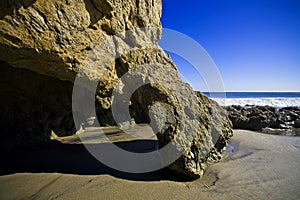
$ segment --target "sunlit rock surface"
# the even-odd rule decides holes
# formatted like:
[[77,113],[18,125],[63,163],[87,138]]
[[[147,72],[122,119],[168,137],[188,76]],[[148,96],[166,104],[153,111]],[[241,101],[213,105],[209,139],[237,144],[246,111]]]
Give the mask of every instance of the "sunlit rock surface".
[[[48,140],[52,130],[59,136],[75,134],[76,130],[72,114],[72,100],[73,84],[77,73],[83,68],[91,53],[97,53],[96,48],[114,35],[118,35],[113,44],[113,50],[117,53],[126,48],[135,49],[129,52],[119,55],[108,65],[98,66],[102,72],[99,78],[98,69],[91,67],[89,73],[84,73],[87,79],[92,81],[99,80],[95,96],[97,118],[101,126],[119,125],[113,116],[111,108],[113,101],[112,94],[116,85],[124,74],[132,74],[137,66],[150,65],[136,72],[136,76],[145,85],[136,90],[130,98],[129,108],[131,116],[136,123],[149,123],[157,136],[160,149],[171,142],[175,149],[184,154],[168,167],[182,175],[197,178],[202,175],[207,163],[221,158],[221,153],[232,135],[231,124],[227,117],[226,112],[217,104],[200,93],[195,93],[189,85],[181,81],[176,67],[170,57],[155,43],[161,38],[161,0],[127,0],[123,1],[111,0],[68,0],[64,1],[58,0],[49,1],[45,0],[3,0],[1,4],[0,26],[1,94],[1,147],[12,148],[17,145],[37,144]],[[141,29],[128,34],[123,31],[144,27],[155,27],[154,32]],[[83,112],[75,115],[80,115],[79,123],[85,123],[90,116]],[[130,79],[122,83],[134,86],[135,82]],[[101,60],[112,59],[106,55],[99,54]],[[143,48],[145,44],[151,40],[151,48]],[[163,85],[155,84],[156,80],[163,81]],[[117,89],[116,95],[122,94],[122,90]]]

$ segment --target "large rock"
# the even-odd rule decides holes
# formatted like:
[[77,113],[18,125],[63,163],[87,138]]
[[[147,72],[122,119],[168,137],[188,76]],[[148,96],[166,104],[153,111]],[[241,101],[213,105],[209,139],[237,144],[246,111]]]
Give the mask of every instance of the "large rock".
[[[174,148],[183,154],[176,161],[170,164],[169,168],[183,175],[196,178],[202,175],[208,161],[219,160],[223,150],[232,135],[231,124],[224,110],[214,102],[201,93],[195,93],[189,85],[181,81],[175,65],[170,58],[157,44],[161,30],[160,24],[161,6],[161,0],[128,0],[124,1],[110,0],[68,0],[64,1],[58,0],[49,1],[45,0],[5,0],[1,2],[0,35],[0,49],[1,71],[6,72],[1,74],[1,104],[2,120],[1,133],[2,143],[8,143],[10,147],[19,144],[38,143],[48,139],[52,130],[58,135],[69,135],[75,133],[75,124],[83,122],[90,117],[89,110],[82,112],[74,110],[77,117],[74,124],[72,116],[72,103],[71,99],[74,80],[77,73],[91,81],[98,81],[97,89],[93,91],[96,102],[96,110],[99,123],[103,126],[115,125],[130,119],[115,120],[112,107],[114,101],[112,95],[124,95],[124,85],[135,88],[137,80],[143,85],[128,97],[130,100],[129,104],[130,116],[138,123],[150,123],[152,128],[157,133],[160,149],[171,142]],[[152,30],[145,29],[124,33],[123,31],[147,26],[157,28]],[[98,48],[117,34],[108,48]],[[109,54],[111,50],[118,55],[116,59],[110,60]],[[125,75],[135,75],[136,79],[122,79]],[[82,89],[88,95],[89,91],[88,86],[83,84]],[[121,52],[129,47],[130,52]],[[142,48],[150,42],[149,48]],[[101,65],[92,65],[107,61]],[[164,84],[156,84],[157,80]],[[122,107],[118,112],[122,114]]]
[[123,1],[113,0],[65,0],[67,1],[55,0],[50,1],[44,0],[2,0],[0,3],[1,12],[0,25],[0,60],[7,62],[10,66],[28,69],[44,75],[51,76],[61,80],[66,80],[73,81],[76,74],[82,63],[93,48],[101,43],[107,35],[112,35],[130,29],[147,26],[160,27],[161,5],[161,0],[142,1],[138,0],[127,0]]
[[[146,1],[125,1],[118,5],[118,1],[104,0],[83,0],[79,1],[71,0],[64,1],[58,0],[49,1],[45,0],[2,0],[0,4],[0,31],[1,91],[1,106],[5,108],[2,117],[1,134],[10,136],[12,142],[2,142],[9,146],[14,146],[14,143],[18,144],[33,143],[31,135],[35,135],[36,141],[43,141],[50,136],[51,130],[60,135],[72,134],[76,132],[72,117],[71,108],[72,84],[80,67],[93,48],[101,43],[111,35],[133,28],[147,25],[160,28],[161,1],[154,0],[150,2]],[[98,110],[101,125],[110,125],[115,124],[109,111],[109,102],[106,98],[110,93],[113,81],[119,79],[114,68],[106,74],[100,83],[97,98],[99,103]],[[56,121],[49,120],[48,114]],[[38,127],[32,124],[39,124]],[[7,127],[14,127],[13,130]],[[167,57],[163,53],[162,57]],[[60,92],[55,92],[55,88]],[[158,40],[159,32],[156,37]]]

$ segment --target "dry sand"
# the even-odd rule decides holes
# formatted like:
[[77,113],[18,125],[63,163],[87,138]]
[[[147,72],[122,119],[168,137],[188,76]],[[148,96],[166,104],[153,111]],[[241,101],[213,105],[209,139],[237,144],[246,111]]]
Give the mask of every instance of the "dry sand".
[[[39,164],[34,167],[29,165],[22,170],[18,168],[11,171],[4,171],[5,167],[1,169],[3,174],[0,178],[0,199],[194,199],[288,199],[299,199],[300,195],[300,137],[276,136],[241,130],[235,130],[233,138],[229,145],[227,154],[221,162],[213,164],[208,168],[202,180],[188,181],[184,182],[174,181],[166,178],[161,173],[145,174],[141,176],[126,176],[115,173],[101,171],[100,175],[90,175],[78,173],[75,175],[70,174],[70,169],[65,171],[55,165],[46,169],[52,173],[41,173],[43,164],[48,160],[52,160],[58,157],[55,151],[49,152],[55,155],[54,158],[47,158],[39,160]],[[79,147],[78,151],[72,151],[65,155],[60,148],[60,151],[68,162],[75,165],[74,160],[66,157],[76,153],[78,154],[83,151]],[[15,160],[21,160],[13,164],[24,164],[29,158],[24,155],[14,157]],[[80,172],[75,167],[73,172]],[[86,162],[92,164],[92,161],[87,160]],[[38,154],[44,155],[45,151]],[[36,160],[35,154],[32,159]],[[23,171],[32,172],[30,173],[24,173]],[[75,155],[74,159],[79,158]],[[45,165],[51,165],[50,162]]]

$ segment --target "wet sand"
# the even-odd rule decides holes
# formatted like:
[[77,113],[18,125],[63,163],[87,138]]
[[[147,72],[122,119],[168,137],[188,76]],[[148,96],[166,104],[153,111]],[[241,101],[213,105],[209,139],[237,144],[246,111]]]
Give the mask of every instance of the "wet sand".
[[[226,155],[221,162],[212,164],[207,170],[202,180],[186,181],[180,180],[173,174],[167,174],[165,170],[146,174],[135,175],[117,172],[104,166],[99,171],[99,164],[84,152],[84,148],[78,144],[72,144],[61,146],[55,144],[56,149],[49,150],[33,149],[20,155],[12,155],[4,157],[4,161],[1,165],[0,188],[0,199],[232,199],[299,199],[300,193],[299,187],[300,183],[300,137],[277,136],[242,130],[235,130],[234,135],[227,149]],[[138,144],[142,142],[149,142],[154,140],[141,140]],[[97,169],[93,169],[93,165],[97,165]],[[12,167],[18,164],[22,167]],[[124,145],[129,143],[120,143]]]

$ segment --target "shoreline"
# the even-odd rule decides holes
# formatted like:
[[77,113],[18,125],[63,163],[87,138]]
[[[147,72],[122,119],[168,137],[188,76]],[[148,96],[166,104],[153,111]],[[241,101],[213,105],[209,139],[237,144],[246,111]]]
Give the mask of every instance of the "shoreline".
[[[0,195],[1,199],[31,198],[40,199],[50,198],[65,199],[77,199],[81,198],[90,199],[158,199],[162,198],[167,199],[197,199],[201,198],[212,199],[236,199],[237,197],[245,199],[296,199],[300,194],[298,187],[300,183],[300,138],[262,134],[257,132],[242,130],[234,130],[234,135],[227,148],[226,154],[220,162],[211,164],[206,171],[201,180],[187,181],[180,182],[165,179],[151,180],[138,180],[122,178],[107,174],[95,175],[79,175],[53,172],[51,173],[18,173],[0,176]],[[15,192],[6,193],[12,189],[10,188],[15,188]],[[72,152],[76,160],[76,152]],[[152,176],[148,174],[143,176]]]
[[279,109],[286,107],[300,107],[300,97],[281,98],[281,97],[274,98],[270,97],[270,98],[263,97],[261,98],[210,98],[212,99],[219,103],[220,105],[225,106],[229,106],[236,105],[245,106],[249,105],[254,106],[271,106],[276,108]]

